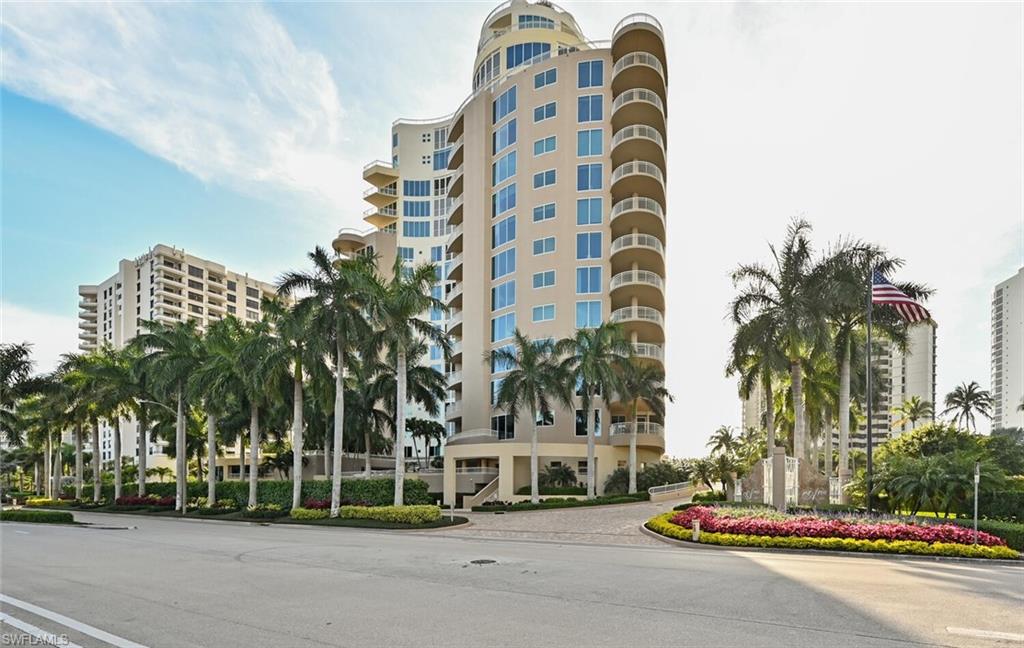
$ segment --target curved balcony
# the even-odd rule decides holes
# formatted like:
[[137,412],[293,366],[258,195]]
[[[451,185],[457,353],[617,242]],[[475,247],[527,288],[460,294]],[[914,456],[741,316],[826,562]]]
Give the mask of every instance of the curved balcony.
[[455,171],[455,174],[448,191],[447,197],[453,199],[462,195],[464,186],[463,175],[463,167],[459,166]]
[[628,197],[636,196],[652,198],[661,205],[665,205],[665,193],[664,176],[660,168],[653,163],[640,160],[627,162],[615,168],[611,177],[611,193],[613,203]]
[[610,284],[611,307],[614,309],[630,305],[634,297],[641,306],[650,306],[660,311],[664,310],[665,305],[664,286],[664,281],[661,276],[653,272],[645,270],[628,270],[612,276]]
[[451,230],[446,241],[446,246],[448,254],[459,254],[463,248],[463,225],[455,225]]
[[638,196],[623,199],[614,203],[610,215],[610,222],[613,239],[631,233],[635,229],[645,233],[649,233],[664,241],[665,235],[665,219],[664,210],[661,204],[651,198]]
[[372,187],[366,190],[363,195],[363,199],[378,208],[393,204],[397,201],[398,195],[396,182],[382,187]]
[[446,445],[469,443],[485,443],[498,441],[498,434],[496,430],[488,429],[474,429],[455,433],[446,440]]
[[637,267],[650,270],[664,276],[665,271],[665,264],[664,247],[661,241],[653,235],[642,233],[629,233],[613,239],[610,250],[612,271],[613,274],[633,268],[635,263]]
[[448,273],[446,279],[450,281],[454,281],[458,282],[451,294],[450,306],[454,305],[455,296],[461,304],[462,288],[461,280],[463,277],[463,260],[464,258],[462,252],[452,256],[448,262]]
[[462,415],[462,405],[461,401],[451,402],[445,404],[445,420],[449,421],[461,419]]
[[645,360],[655,360],[662,363],[664,362],[664,351],[662,346],[655,344],[640,342],[636,342],[632,344],[634,357]]
[[646,89],[631,89],[615,97],[612,105],[611,120],[612,129],[616,132],[630,125],[646,125],[658,130],[664,138],[667,132],[666,125],[666,113],[662,99],[657,93]]
[[[657,19],[645,13],[634,13],[622,19],[613,30],[612,43],[612,59],[617,61],[631,52],[641,51],[650,53],[656,56],[664,68],[667,64],[664,40],[664,29]],[[667,72],[665,78],[667,82]]]
[[447,374],[447,379],[448,385],[450,389],[456,386],[461,386],[462,382],[462,371],[454,371]]
[[[461,308],[462,304],[463,290],[463,284],[461,281],[457,281],[448,292],[446,296],[446,305],[450,308]],[[452,261],[452,265],[449,270],[449,275],[448,279],[451,279],[451,274],[456,260],[453,257]],[[458,263],[460,270],[460,275],[462,264],[461,255],[459,255]]]
[[447,321],[447,331],[450,335],[457,336],[461,336],[463,320],[463,314],[461,310],[456,311],[454,310],[449,312],[449,317]]
[[[646,447],[664,448],[664,427],[659,423],[643,421],[638,421],[636,425],[636,440],[637,446]],[[615,423],[610,426],[609,442],[612,446],[628,446],[632,435],[632,423]]]
[[398,171],[392,163],[381,160],[376,160],[364,166],[363,171],[363,179],[377,187],[382,187],[394,183],[398,180],[399,175]]
[[451,152],[447,169],[454,170],[458,168],[463,164],[464,156],[464,141],[463,137],[459,137],[452,146],[452,152]]
[[464,114],[463,109],[465,106],[465,102],[461,108],[454,114],[449,125],[448,134],[448,142],[453,143],[463,136],[464,132]]
[[451,361],[454,362],[460,361],[462,357],[463,346],[461,341],[454,341],[451,345]]
[[631,52],[617,59],[614,65],[611,83],[613,97],[630,89],[643,88],[656,92],[662,100],[666,101],[666,81],[664,71],[664,67],[659,59],[651,53],[642,52]]
[[98,316],[97,312],[94,308],[93,310],[80,310],[78,314],[80,319],[88,320],[92,320],[94,327]]
[[460,225],[463,221],[464,215],[464,201],[462,195],[452,201],[447,223],[450,226]]
[[666,152],[662,135],[657,129],[646,125],[633,125],[624,127],[612,136],[611,157],[613,168],[631,160],[637,159],[652,162],[659,166],[663,173],[666,171]]
[[664,319],[662,313],[656,309],[648,306],[628,306],[611,311],[611,321],[622,325],[627,338],[631,337],[634,332],[638,338],[658,344],[664,344]]

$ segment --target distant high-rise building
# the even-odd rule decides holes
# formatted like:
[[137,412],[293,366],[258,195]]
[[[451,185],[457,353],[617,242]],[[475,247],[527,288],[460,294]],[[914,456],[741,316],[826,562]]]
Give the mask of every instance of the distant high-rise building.
[[991,311],[991,393],[993,400],[992,428],[1024,427],[1024,411],[1020,410],[1024,397],[1024,266],[1015,275],[996,285],[993,293]]

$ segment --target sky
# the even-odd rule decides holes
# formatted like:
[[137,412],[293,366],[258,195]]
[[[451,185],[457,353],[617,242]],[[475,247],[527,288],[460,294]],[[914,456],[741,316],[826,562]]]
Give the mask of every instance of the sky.
[[[339,227],[362,227],[362,165],[389,154],[389,126],[396,117],[422,118],[448,114],[469,92],[477,36],[492,3],[163,3],[58,4],[5,2],[0,18],[0,156],[0,340],[33,342],[40,370],[50,369],[60,353],[77,349],[77,284],[98,282],[114,272],[117,260],[136,256],[157,243],[170,244],[268,280],[302,265],[313,245],[328,245]],[[655,14],[666,30],[669,68],[667,385],[676,398],[666,417],[668,454],[696,457],[714,428],[741,422],[735,382],[723,374],[732,330],[725,311],[734,291],[728,275],[740,263],[763,260],[794,216],[810,220],[819,249],[843,235],[876,242],[907,262],[897,279],[925,282],[937,291],[928,305],[938,325],[938,398],[964,380],[989,385],[989,303],[992,287],[1024,264],[1024,6],[1019,3],[563,3],[590,39],[607,39],[620,18],[637,10]]]

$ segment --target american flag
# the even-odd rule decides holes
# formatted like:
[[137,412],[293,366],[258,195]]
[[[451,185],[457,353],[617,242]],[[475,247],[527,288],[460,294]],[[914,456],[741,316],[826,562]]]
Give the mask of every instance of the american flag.
[[890,305],[900,314],[902,318],[911,323],[925,321],[930,319],[930,313],[920,304],[901,291],[884,276],[879,271],[875,270],[872,277],[872,303]]

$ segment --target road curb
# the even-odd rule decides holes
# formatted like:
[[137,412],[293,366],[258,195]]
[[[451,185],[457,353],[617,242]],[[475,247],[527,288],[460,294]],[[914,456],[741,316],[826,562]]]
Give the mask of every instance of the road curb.
[[752,552],[788,555],[831,556],[916,562],[939,562],[998,565],[1024,567],[1024,560],[1015,560],[938,556],[926,556],[903,554],[885,554],[879,553],[805,549],[791,549],[756,547],[736,547],[699,543],[666,537],[646,527],[646,523],[642,523],[639,528],[642,533],[671,545],[699,550],[734,552]]

